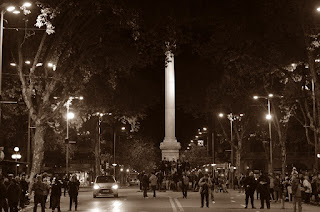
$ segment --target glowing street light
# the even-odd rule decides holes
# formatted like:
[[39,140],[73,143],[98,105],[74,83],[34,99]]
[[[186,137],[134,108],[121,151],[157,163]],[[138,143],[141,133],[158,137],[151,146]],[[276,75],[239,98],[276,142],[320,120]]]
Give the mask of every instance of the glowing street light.
[[316,10],[319,12],[320,12],[320,8],[319,6]]
[[68,112],[70,113],[67,113],[67,119],[73,119],[75,116],[76,115],[72,112]]

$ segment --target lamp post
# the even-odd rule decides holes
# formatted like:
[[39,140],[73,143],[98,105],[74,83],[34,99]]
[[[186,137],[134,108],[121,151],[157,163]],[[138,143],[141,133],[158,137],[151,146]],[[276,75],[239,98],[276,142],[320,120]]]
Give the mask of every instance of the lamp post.
[[[117,166],[116,161],[116,131],[114,128],[113,133],[113,138],[114,142],[113,147],[114,154],[113,152],[114,156],[114,160],[113,162],[115,163],[111,164],[114,166],[114,177],[116,177],[116,164]],[[121,127],[121,130],[124,131],[127,129],[125,127]]]
[[67,177],[69,174],[69,119],[73,119],[75,116],[75,114],[69,111],[70,107],[71,104],[73,99],[76,99],[83,100],[83,97],[81,96],[79,97],[69,97],[69,98],[66,103],[67,111],[66,117],[67,123],[67,129],[65,141],[66,147],[66,171]]
[[16,163],[15,166],[15,176],[17,176],[18,172],[18,168],[19,164],[16,162],[20,159],[21,159],[22,156],[21,155],[19,152],[19,147],[14,147],[14,151],[15,153],[11,156],[13,160],[14,159]]
[[269,146],[270,144],[269,148],[270,166],[270,171],[272,175],[273,171],[273,150],[272,135],[271,119],[272,120],[271,110],[270,97],[271,99],[274,95],[273,94],[269,94],[266,98],[266,96],[254,96],[253,98],[256,100],[260,98],[267,99],[268,107],[268,114],[266,116],[267,121],[268,119],[269,131],[269,141],[270,139]]

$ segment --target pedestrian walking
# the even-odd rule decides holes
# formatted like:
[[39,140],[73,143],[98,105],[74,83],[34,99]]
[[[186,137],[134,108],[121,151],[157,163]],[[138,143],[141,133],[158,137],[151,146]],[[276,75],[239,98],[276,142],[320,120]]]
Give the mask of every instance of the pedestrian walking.
[[43,179],[43,182],[45,186],[44,195],[44,203],[46,209],[46,204],[50,189],[50,182],[47,177],[46,175]]
[[294,212],[296,212],[296,208],[298,204],[298,212],[301,212],[302,210],[302,194],[301,190],[302,184],[301,180],[298,177],[298,173],[296,172],[294,172],[292,178],[292,188],[293,200],[293,204]]
[[17,212],[18,210],[18,206],[21,193],[21,189],[18,181],[16,180],[18,179],[12,179],[11,183],[8,187],[7,193],[8,203],[10,210],[10,212]]
[[142,177],[142,183],[143,193],[143,197],[145,198],[149,197],[147,196],[147,192],[149,185],[149,179],[147,175],[146,174],[145,172],[144,175]]
[[4,212],[8,212],[8,207],[6,198],[7,196],[7,189],[5,185],[4,184],[4,178],[2,177],[0,177],[0,212],[2,212],[2,208],[4,211]]
[[261,205],[260,209],[263,209],[264,207],[264,202],[266,202],[267,208],[270,209],[270,182],[269,178],[266,173],[262,173],[262,175],[260,176],[258,181],[259,185],[260,197],[261,201]]
[[256,187],[256,180],[255,180],[253,172],[250,172],[248,177],[245,178],[243,182],[246,197],[245,198],[245,208],[249,207],[248,206],[248,201],[250,197],[251,203],[251,205],[253,209],[255,209],[254,204],[254,194]]
[[149,179],[152,191],[153,191],[153,197],[156,197],[156,190],[158,178],[156,177],[154,172],[153,171]]
[[59,179],[53,178],[51,186],[51,193],[50,200],[52,200],[52,212],[57,208],[58,211],[60,212],[60,205],[61,191],[62,183],[58,180]]
[[183,197],[183,198],[187,198],[187,193],[189,185],[189,178],[186,173],[183,173],[181,186]]
[[80,183],[76,176],[77,175],[73,175],[70,180],[68,186],[68,191],[70,199],[69,207],[69,211],[73,210],[72,209],[72,202],[74,202],[75,207],[75,211],[77,211],[78,201],[78,194]]
[[205,175],[204,173],[204,176],[200,179],[198,184],[200,187],[199,191],[201,195],[201,208],[203,208],[204,204],[204,197],[206,200],[206,207],[210,208],[209,207],[209,189],[212,185],[212,184],[209,179],[208,176],[207,172]]
[[42,181],[42,176],[40,175],[39,174],[36,178],[36,182],[34,183],[32,187],[32,191],[34,191],[34,205],[33,212],[36,212],[37,210],[37,206],[40,202],[41,208],[41,212],[45,212],[44,199],[44,192],[46,188],[46,186]]

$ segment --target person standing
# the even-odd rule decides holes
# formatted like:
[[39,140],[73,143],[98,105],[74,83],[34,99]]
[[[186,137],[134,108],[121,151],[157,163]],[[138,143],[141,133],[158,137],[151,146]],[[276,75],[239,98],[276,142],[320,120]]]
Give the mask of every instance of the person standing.
[[206,198],[206,205],[209,209],[209,190],[212,185],[212,184],[208,177],[208,173],[204,174],[204,176],[200,179],[198,184],[200,187],[199,191],[201,195],[201,208],[203,208],[204,204],[204,198]]
[[147,175],[146,174],[145,172],[144,175],[142,177],[142,183],[143,193],[143,197],[145,198],[149,197],[147,196],[147,192],[149,185],[149,179]]
[[298,173],[296,172],[291,175],[293,175],[292,180],[292,188],[293,202],[294,212],[296,212],[296,207],[298,203],[298,212],[301,212],[302,210],[302,194],[301,189],[302,185],[301,181],[298,177]]
[[57,208],[59,212],[61,211],[60,208],[61,189],[62,185],[58,179],[54,178],[53,178],[51,186],[51,193],[50,200],[52,200],[52,212]]
[[182,190],[183,198],[187,198],[187,193],[189,185],[189,176],[188,178],[187,174],[183,173],[181,186]]
[[77,178],[76,175],[73,175],[68,185],[68,191],[70,199],[69,207],[69,211],[73,210],[72,209],[72,202],[74,202],[75,206],[75,211],[77,211],[78,199],[78,194],[80,183]]
[[153,171],[149,179],[152,191],[153,191],[153,196],[155,199],[156,195],[156,190],[158,178],[156,177],[154,172]]
[[249,207],[248,206],[248,202],[250,196],[251,204],[252,208],[255,209],[254,204],[254,194],[256,187],[256,180],[255,180],[253,172],[250,172],[248,177],[247,177],[243,180],[243,184],[245,191],[245,196],[246,194],[245,201],[245,208]]
[[10,212],[18,212],[18,206],[21,193],[21,189],[19,185],[19,183],[16,179],[12,179],[12,181],[10,185],[8,187],[7,193],[8,203],[10,210]]
[[22,208],[22,210],[25,206],[26,199],[26,195],[28,190],[28,184],[25,179],[26,178],[25,174],[23,174],[21,175],[20,184],[21,189],[22,193],[21,191],[20,204],[20,208]]
[[310,198],[312,191],[312,187],[310,181],[309,183],[309,178],[306,174],[306,176],[304,176],[303,185],[305,194],[304,199],[305,203],[310,203]]
[[7,196],[7,189],[5,185],[4,184],[4,178],[2,177],[0,177],[0,212],[2,212],[2,208],[4,211],[4,212],[8,212],[8,207],[6,198]]
[[33,212],[36,212],[37,210],[37,206],[40,202],[41,208],[41,212],[45,212],[44,199],[44,192],[46,188],[45,184],[42,181],[42,176],[40,175],[39,174],[36,178],[36,182],[34,183],[32,187],[32,191],[34,191],[34,205]]
[[270,209],[270,182],[269,178],[266,173],[261,173],[263,174],[259,177],[258,181],[260,189],[259,188],[260,192],[261,205],[260,209],[263,209],[264,207],[264,201],[266,201],[267,208]]
[[281,199],[281,196],[280,196],[282,192],[281,193],[280,179],[279,175],[276,175],[274,179],[274,187],[275,201],[276,203],[279,199],[279,196]]

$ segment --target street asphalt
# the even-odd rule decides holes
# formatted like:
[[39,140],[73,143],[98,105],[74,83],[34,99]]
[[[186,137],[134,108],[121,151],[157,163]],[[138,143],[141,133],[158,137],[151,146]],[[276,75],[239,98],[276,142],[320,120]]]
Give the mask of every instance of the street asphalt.
[[[251,207],[244,209],[244,193],[240,193],[237,191],[229,190],[229,193],[214,193],[215,197],[215,204],[210,200],[209,208],[200,208],[200,196],[199,192],[188,192],[188,198],[186,199],[182,198],[182,193],[170,191],[164,192],[157,192],[157,197],[153,198],[151,192],[148,192],[148,198],[143,198],[142,191],[141,193],[137,187],[120,188],[118,198],[110,197],[105,197],[93,198],[91,188],[81,188],[79,194],[78,211],[95,212],[105,212],[107,211],[114,212],[189,212],[203,211],[228,212],[242,212],[246,211],[259,212],[267,211],[282,212],[292,212],[293,208],[292,203],[286,202],[285,205],[285,209],[281,209],[282,205],[278,203],[271,202],[271,209],[260,209],[260,200],[255,200],[256,209],[251,209]],[[67,197],[61,196],[61,211],[68,211],[69,207],[69,198],[67,194]],[[311,205],[304,204],[302,212],[320,212],[320,207]],[[33,203],[32,203],[23,211],[32,211]],[[46,212],[52,211],[49,207],[49,202],[46,205]],[[40,205],[37,211],[41,211]],[[74,206],[72,210],[74,211]]]

